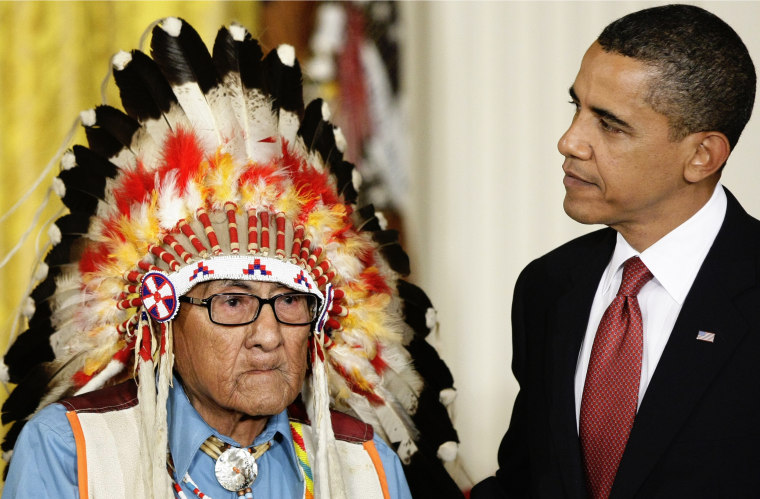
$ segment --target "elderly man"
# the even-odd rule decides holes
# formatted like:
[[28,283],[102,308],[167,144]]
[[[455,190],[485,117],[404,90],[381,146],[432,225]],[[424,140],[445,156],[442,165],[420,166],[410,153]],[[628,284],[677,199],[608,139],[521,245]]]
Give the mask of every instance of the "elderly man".
[[[46,277],[33,293],[38,309],[6,358],[12,374],[22,380],[4,408],[4,419],[22,419],[24,407],[41,408],[18,436],[5,488],[6,497],[189,497],[366,498],[411,497],[399,457],[412,469],[443,473],[440,462],[423,460],[445,431],[423,442],[412,418],[421,424],[422,378],[409,366],[412,328],[404,325],[402,312],[420,313],[398,290],[412,288],[398,279],[407,264],[370,209],[355,210],[352,166],[342,160],[342,136],[327,121],[326,107],[318,100],[303,110],[298,64],[290,47],[284,45],[263,58],[259,46],[241,26],[220,29],[212,58],[193,29],[181,20],[168,17],[153,29],[152,59],[138,51],[114,56],[114,74],[127,115],[105,105],[82,115],[90,148],[76,146],[62,158],[63,171],[54,186],[71,212],[56,222],[54,248],[45,260]],[[52,345],[54,359],[41,370],[27,364],[32,345]],[[460,494],[446,474],[427,488],[437,494]],[[352,412],[362,420],[330,410],[330,405]],[[398,456],[384,441],[397,445]]]
[[499,451],[499,471],[472,490],[472,498],[497,497],[756,497],[760,484],[757,422],[760,418],[760,273],[760,226],[719,183],[722,170],[752,112],[756,82],[754,65],[740,37],[721,19],[696,6],[668,5],[632,13],[608,25],[586,53],[569,94],[576,113],[558,148],[564,157],[565,212],[577,222],[609,226],[570,242],[529,264],[517,281],[513,306],[514,372],[520,386],[511,421]]

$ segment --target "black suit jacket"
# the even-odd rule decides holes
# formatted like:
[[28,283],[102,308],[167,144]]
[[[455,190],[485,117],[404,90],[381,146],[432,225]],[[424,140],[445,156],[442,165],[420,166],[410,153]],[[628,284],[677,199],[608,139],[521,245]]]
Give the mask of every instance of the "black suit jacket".
[[[640,406],[611,493],[612,498],[760,497],[760,222],[748,215],[729,192],[725,221],[690,290]],[[499,471],[473,489],[471,498],[512,497],[582,498],[586,496],[580,446],[576,426],[574,394],[574,374],[595,291],[615,246],[616,232],[608,228],[580,237],[529,264],[517,280],[512,311],[513,342],[513,371],[520,385],[509,428],[499,448]],[[696,340],[699,330],[716,333],[714,343]]]

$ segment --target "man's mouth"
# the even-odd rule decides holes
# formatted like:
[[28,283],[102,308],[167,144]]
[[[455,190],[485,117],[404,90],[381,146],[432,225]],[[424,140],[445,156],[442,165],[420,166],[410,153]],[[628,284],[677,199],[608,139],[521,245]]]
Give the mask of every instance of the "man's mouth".
[[563,179],[563,184],[568,187],[579,186],[586,186],[593,185],[593,183],[586,180],[582,177],[569,170],[564,170],[565,176]]

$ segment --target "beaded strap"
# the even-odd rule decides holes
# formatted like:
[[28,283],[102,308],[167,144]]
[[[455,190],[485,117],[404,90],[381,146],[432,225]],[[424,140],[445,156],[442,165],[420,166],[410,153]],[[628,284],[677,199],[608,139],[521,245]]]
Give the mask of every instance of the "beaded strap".
[[290,420],[290,426],[294,444],[295,451],[304,476],[306,488],[304,499],[314,499],[314,489],[313,476],[304,442],[302,424]]

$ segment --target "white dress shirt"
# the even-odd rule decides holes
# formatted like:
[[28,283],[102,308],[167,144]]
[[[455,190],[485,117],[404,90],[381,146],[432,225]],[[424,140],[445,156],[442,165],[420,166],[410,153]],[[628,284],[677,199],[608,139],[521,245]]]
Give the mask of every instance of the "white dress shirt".
[[594,298],[584,339],[579,355],[575,378],[576,423],[579,421],[581,402],[585,380],[594,339],[603,314],[616,295],[622,280],[623,264],[628,258],[638,255],[654,276],[641,290],[638,297],[643,323],[643,348],[641,377],[638,402],[642,400],[687,295],[705,258],[719,231],[726,213],[727,199],[723,188],[719,183],[709,201],[693,216],[641,253],[632,248],[618,232],[615,250],[609,263],[603,274]]

